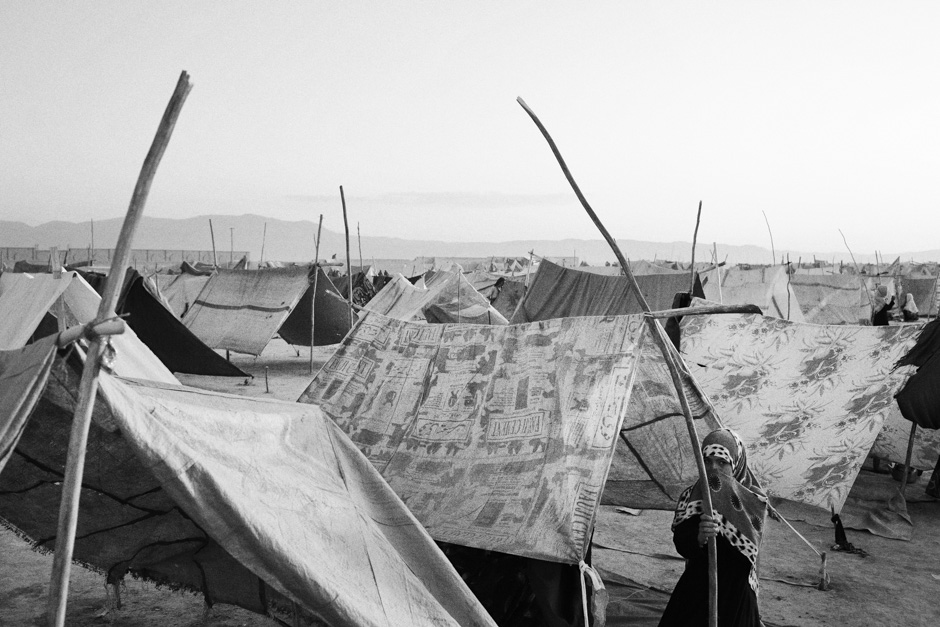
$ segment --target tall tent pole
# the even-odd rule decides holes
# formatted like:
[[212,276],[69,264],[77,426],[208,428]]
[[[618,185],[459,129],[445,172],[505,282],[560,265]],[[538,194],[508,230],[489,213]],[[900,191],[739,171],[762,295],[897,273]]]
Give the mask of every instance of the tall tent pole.
[[234,227],[230,227],[230,267],[234,267],[234,244],[233,235]]
[[[98,384],[100,361],[106,342],[99,336],[92,340],[86,355],[70,436],[55,545],[55,553],[47,607],[47,618],[49,626],[58,627],[64,626],[71,563],[74,547],[87,441]],[[114,312],[123,282],[125,268],[130,257],[133,238],[144,208],[156,170],[163,156],[186,98],[192,87],[187,73],[183,71],[163,116],[152,144],[143,164],[119,237],[96,317],[95,324],[115,316]]]
[[702,207],[702,201],[700,200],[698,207],[697,215],[693,238],[691,255],[690,274],[690,286],[688,294],[691,297],[694,290],[695,280],[695,252],[697,241],[697,235],[699,227]]
[[348,305],[350,328],[354,323],[353,306],[352,299],[353,289],[351,271],[351,259],[350,252],[349,231],[346,206],[343,188],[341,184],[340,189],[344,221],[347,267],[348,295]]
[[314,272],[313,291],[311,299],[311,331],[310,358],[309,369],[311,375],[313,372],[313,358],[315,339],[315,306],[318,282],[318,277],[320,272],[319,259],[319,251],[322,229],[323,215],[320,214],[315,246]]
[[722,286],[721,268],[719,267],[717,255],[717,246],[716,242],[713,242],[713,262],[715,266],[715,269],[717,280],[719,299],[719,303],[723,305]]
[[263,233],[263,237],[259,263],[260,265],[263,261],[264,257],[264,252],[266,240],[266,232],[267,222],[264,222]]
[[364,272],[363,258],[362,254],[361,241],[361,235],[360,230],[359,223],[357,220],[357,235],[359,255],[360,269]]
[[[618,246],[589,204],[575,181],[557,147],[544,126],[536,115],[520,97],[517,101],[531,118],[546,139],[570,185],[586,211],[612,249],[628,279],[629,284],[636,296],[644,312],[649,315],[650,308],[638,285],[630,267]],[[659,321],[647,314],[647,323],[656,331],[653,335],[663,355],[672,377],[687,426],[699,473],[700,481],[707,485],[707,476],[693,419],[677,367],[664,336],[664,332]],[[709,627],[718,627],[717,600],[718,585],[717,574],[717,544],[715,538],[710,538],[707,543],[709,579]],[[703,514],[711,516],[713,512],[709,490],[703,490]]]
[[216,269],[218,269],[218,264],[216,250],[216,246],[214,236],[214,232],[211,218],[210,220],[209,218],[210,234],[212,246],[213,258],[213,264]]
[[89,254],[89,262],[90,260],[94,266],[95,245],[94,238],[94,222],[92,217],[91,222],[91,242]]

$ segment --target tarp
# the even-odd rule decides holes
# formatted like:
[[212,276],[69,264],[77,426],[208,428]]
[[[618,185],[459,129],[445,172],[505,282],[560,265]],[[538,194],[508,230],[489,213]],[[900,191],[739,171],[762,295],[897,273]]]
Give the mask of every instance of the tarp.
[[[125,279],[116,308],[117,314],[127,314],[126,322],[138,337],[171,372],[213,376],[228,376],[245,377],[249,376],[206,345],[191,331],[146,288],[144,279],[135,269],[129,268],[125,275]],[[103,274],[81,274],[98,293],[103,293],[105,283]]]
[[[128,572],[152,581],[203,592],[208,603],[232,603],[263,614],[273,605],[286,608],[292,600],[321,621],[333,625],[494,625],[435,544],[346,436],[314,406],[233,396],[186,388],[120,380],[103,373],[101,380],[104,401],[96,404],[89,438],[74,559],[105,571],[110,582],[116,583]],[[40,549],[54,549],[62,477],[78,373],[60,361],[13,457],[0,477],[0,515]],[[0,398],[12,392],[10,382],[0,379]]]
[[[314,337],[314,346],[320,346],[336,344],[345,336],[350,327],[348,306],[335,297],[327,294],[328,290],[338,295],[339,292],[321,268],[318,268],[317,292],[315,302],[316,311]],[[311,346],[311,307],[313,303],[313,282],[309,287],[278,331],[279,335],[290,344],[306,346]]]
[[[101,299],[82,277],[74,272],[65,272],[59,279],[51,274],[34,275],[24,274],[5,274],[0,277],[0,312],[9,313],[0,329],[0,349],[6,350],[20,348],[25,345],[55,301],[54,294],[61,294],[63,303],[63,321],[66,327],[88,323],[96,319]],[[123,334],[111,336],[110,342],[114,349],[113,370],[117,375],[170,383],[179,382],[163,363],[145,346],[130,327]]]
[[891,371],[896,361],[914,345],[918,329],[913,326],[868,327],[858,326],[829,326],[794,323],[767,316],[729,314],[709,316],[685,316],[682,321],[682,352],[693,374],[717,409],[724,425],[738,431],[747,446],[750,466],[770,494],[828,509],[840,510],[861,467],[894,406],[894,395],[912,371],[911,366]]
[[[626,276],[605,276],[562,267],[543,259],[521,303],[512,318],[512,324],[565,317],[621,315],[640,313],[642,308]],[[636,281],[652,311],[671,309],[675,293],[688,291],[690,285],[689,274],[664,274],[636,275]],[[703,292],[696,276],[694,295],[701,296]]]
[[179,318],[183,318],[195,301],[209,280],[211,273],[185,271],[185,266],[190,265],[184,262],[182,267],[184,271],[176,275],[156,274],[158,287],[170,306],[173,313]]
[[0,389],[6,390],[0,397],[0,474],[13,453],[25,428],[27,419],[45,387],[56,352],[56,336],[51,336],[18,350],[0,351]]
[[259,270],[220,270],[212,276],[183,318],[184,324],[210,348],[225,349],[253,355],[259,355],[286,319],[308,287],[309,268],[304,267]]
[[835,324],[870,325],[872,313],[871,303],[866,289],[857,275],[843,274],[830,274],[816,275],[796,274],[791,276],[791,288],[795,292],[806,322],[818,324]]
[[[643,459],[664,485],[693,483],[696,470],[688,433],[661,357],[648,338],[642,351],[652,362],[637,366],[645,324],[641,316],[567,318],[514,326],[422,325],[369,314],[358,323],[298,400],[319,405],[355,442],[436,540],[562,563],[578,563],[588,549],[593,522],[623,421],[636,454],[622,461],[635,478],[652,481],[636,462]],[[633,385],[638,372],[644,379]]]
[[[805,321],[798,298],[792,287],[788,285],[787,266],[772,266],[747,269],[737,267],[719,268],[703,273],[703,283],[705,299],[726,304],[752,304],[760,307],[764,315],[800,322]],[[719,273],[721,274],[721,284],[720,293],[718,283]]]
[[450,323],[457,322],[471,324],[504,325],[508,322],[469,282],[460,272],[429,272],[424,277],[424,286],[415,286],[401,275],[397,275],[364,306],[363,310],[405,321],[425,319],[429,322],[440,323]]
[[940,287],[936,277],[916,277],[908,276],[901,278],[902,290],[903,293],[911,293],[914,297],[915,302],[922,318],[928,315],[933,316],[937,316],[938,312],[938,303],[940,299],[937,292]]
[[480,294],[486,298],[495,309],[507,319],[511,318],[526,290],[524,281],[510,279],[504,276],[478,270],[465,275],[468,281]]

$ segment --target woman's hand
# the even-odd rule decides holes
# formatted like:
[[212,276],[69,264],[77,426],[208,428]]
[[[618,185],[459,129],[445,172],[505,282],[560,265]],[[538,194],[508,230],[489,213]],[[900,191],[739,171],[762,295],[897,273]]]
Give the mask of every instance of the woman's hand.
[[719,529],[718,524],[713,517],[704,514],[702,515],[697,538],[699,545],[705,545],[708,539],[716,537]]

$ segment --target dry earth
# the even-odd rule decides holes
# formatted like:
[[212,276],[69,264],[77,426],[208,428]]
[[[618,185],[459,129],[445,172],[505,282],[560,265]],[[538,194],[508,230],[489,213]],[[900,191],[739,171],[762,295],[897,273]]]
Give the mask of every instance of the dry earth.
[[[849,541],[868,552],[868,557],[829,551],[828,567],[833,589],[824,593],[815,588],[820,564],[814,553],[781,523],[769,523],[762,553],[761,611],[768,625],[795,627],[840,626],[855,627],[899,625],[933,627],[940,624],[940,503],[922,495],[926,476],[907,489],[913,528],[912,541],[891,540],[849,529]],[[669,526],[672,513],[646,510],[634,516],[605,506],[599,515],[593,552],[594,562],[608,580],[625,584],[611,586],[610,625],[654,625],[684,565],[672,548]],[[74,565],[67,625],[122,625],[138,627],[196,626],[275,626],[278,622],[237,608],[218,605],[206,614],[202,599],[196,595],[169,591],[129,579],[122,593],[122,609],[115,609],[99,574]],[[186,385],[250,396],[266,396],[293,401],[302,393],[311,378],[309,349],[295,349],[275,339],[260,358],[233,354],[232,361],[255,378],[250,380],[180,375]],[[0,625],[44,625],[45,593],[51,569],[52,557],[31,551],[28,544],[10,532],[0,529]],[[835,536],[825,513],[783,506],[782,511],[798,531],[819,550],[827,550]],[[897,486],[888,476],[863,473],[860,489],[864,487],[868,495],[889,494]],[[329,356],[329,350],[316,349],[314,372]]]

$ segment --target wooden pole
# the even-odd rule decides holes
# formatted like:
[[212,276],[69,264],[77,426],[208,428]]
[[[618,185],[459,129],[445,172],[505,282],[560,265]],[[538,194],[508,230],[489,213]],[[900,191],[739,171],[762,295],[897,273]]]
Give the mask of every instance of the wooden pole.
[[91,242],[89,254],[89,260],[94,266],[94,253],[95,249],[94,234],[94,222],[92,217],[91,222]]
[[716,272],[717,281],[718,287],[719,299],[719,303],[723,305],[722,286],[722,281],[720,264],[718,263],[717,254],[717,244],[713,241],[713,255]]
[[315,339],[315,305],[318,282],[318,276],[320,272],[319,259],[319,251],[322,228],[323,216],[324,215],[320,214],[317,235],[315,242],[314,276],[313,287],[313,291],[311,305],[311,337],[310,350],[309,373],[313,374],[313,358]]
[[346,206],[343,188],[341,184],[340,189],[344,221],[347,267],[348,291],[348,307],[350,327],[352,327],[354,323],[353,304],[352,300],[353,289],[351,271],[351,259],[350,252],[349,231]]
[[361,237],[359,223],[357,220],[357,236],[359,253],[360,269],[364,272],[363,258],[362,254],[361,241]]
[[[569,171],[560,152],[544,126],[535,114],[520,97],[516,99],[539,129],[549,144],[561,168],[584,208],[613,250],[644,312],[649,312],[650,308],[638,285],[630,267],[615,241],[610,235],[584,197]],[[648,315],[647,322],[654,331],[653,335],[663,354],[670,372],[687,424],[699,471],[700,481],[707,487],[707,478],[698,438],[692,420],[691,412],[677,370],[676,364],[672,357],[661,324],[654,318]],[[709,577],[709,627],[718,627],[717,604],[717,551],[715,539],[711,538],[708,543]],[[703,491],[703,509],[706,514],[711,515],[712,509],[709,491],[706,487]]]
[[266,240],[266,230],[267,224],[265,221],[263,229],[263,236],[262,245],[259,262],[259,266],[263,262],[264,256],[264,252]]
[[764,211],[762,211],[770,236],[771,245],[772,249],[772,258],[773,262],[772,262],[771,266],[776,265],[776,261],[774,244],[773,240],[772,231],[770,227],[769,221]]
[[[850,256],[856,269],[856,272],[860,282],[862,282],[862,277],[859,266],[855,260],[854,255],[847,243],[847,241],[840,228],[839,232],[842,237],[846,247],[850,254]],[[867,286],[863,284],[862,286],[868,297],[872,311],[872,316],[876,313],[874,300]]]
[[691,257],[690,280],[690,287],[688,293],[691,298],[693,292],[695,283],[695,269],[694,265],[695,261],[695,252],[697,241],[697,235],[699,227],[702,205],[702,201],[700,200],[698,207],[697,217],[694,232],[692,246]]
[[233,235],[234,227],[230,227],[230,267],[234,267],[234,250]]
[[911,462],[917,426],[917,424],[912,421],[912,425],[906,455],[906,459],[904,469],[904,473],[901,481],[900,492],[901,496],[904,497],[909,475],[911,468]]
[[[92,341],[87,353],[72,425],[63,484],[55,548],[55,553],[47,607],[47,619],[49,626],[58,627],[64,626],[71,561],[73,553],[87,441],[96,393],[101,354],[106,342],[99,337]],[[114,316],[114,309],[123,283],[125,267],[130,256],[133,237],[149,193],[154,176],[168,144],[184,102],[192,86],[187,73],[183,70],[161,121],[153,142],[143,164],[120,234],[95,321],[101,321]]]
[[213,225],[211,219],[209,219],[210,233],[211,241],[212,245],[213,259],[213,264],[216,269],[218,269],[218,265],[214,235]]

